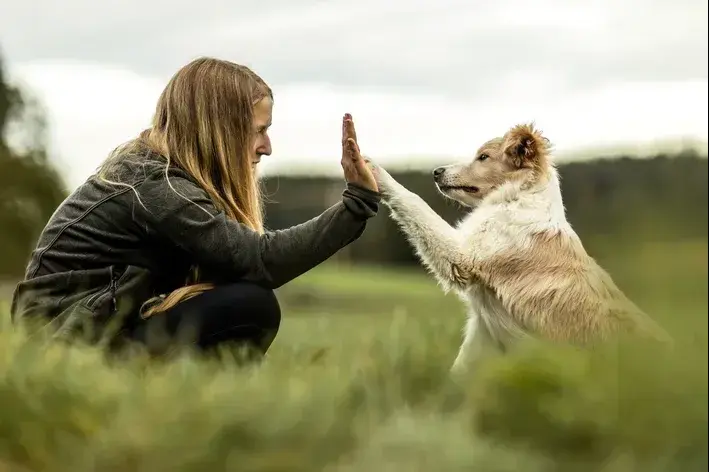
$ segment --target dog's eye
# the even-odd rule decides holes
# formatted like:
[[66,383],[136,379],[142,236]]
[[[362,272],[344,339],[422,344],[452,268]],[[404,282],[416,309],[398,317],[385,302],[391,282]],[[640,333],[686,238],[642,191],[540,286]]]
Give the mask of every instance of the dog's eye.
[[478,158],[479,161],[484,161],[488,159],[489,157],[489,155],[485,154],[481,154]]

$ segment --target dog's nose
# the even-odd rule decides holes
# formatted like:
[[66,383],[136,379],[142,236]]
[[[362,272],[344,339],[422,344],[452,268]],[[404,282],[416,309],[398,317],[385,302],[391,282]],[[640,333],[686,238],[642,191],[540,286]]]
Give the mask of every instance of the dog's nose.
[[433,174],[434,178],[438,178],[439,177],[445,172],[445,168],[443,167],[438,167],[433,170]]

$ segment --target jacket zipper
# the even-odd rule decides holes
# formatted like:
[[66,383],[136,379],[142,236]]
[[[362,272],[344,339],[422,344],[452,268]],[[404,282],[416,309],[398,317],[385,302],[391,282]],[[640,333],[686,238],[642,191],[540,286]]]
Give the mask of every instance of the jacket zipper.
[[108,287],[107,287],[94,295],[88,300],[87,304],[89,307],[93,307],[93,304],[97,302],[99,298],[108,293],[112,294],[111,295],[111,309],[112,313],[116,311],[117,306],[116,293],[116,288],[117,278],[113,266],[109,266],[110,276],[110,281]]
[[114,271],[112,265],[110,271],[111,277],[110,287],[111,295],[111,313],[115,313],[117,309],[116,290],[118,276]]

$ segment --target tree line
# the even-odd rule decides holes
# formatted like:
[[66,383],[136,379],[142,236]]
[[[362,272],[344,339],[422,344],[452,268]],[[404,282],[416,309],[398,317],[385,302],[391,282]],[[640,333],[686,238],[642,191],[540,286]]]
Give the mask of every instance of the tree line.
[[[685,151],[673,155],[661,154],[644,158],[622,156],[559,164],[563,195],[569,221],[585,242],[592,244],[607,238],[618,244],[639,241],[668,241],[707,238],[707,159],[694,151]],[[265,180],[265,192],[270,198],[266,207],[267,223],[270,229],[285,228],[313,217],[338,199],[343,187],[342,179],[277,176]],[[404,265],[418,263],[408,243],[388,215],[388,210],[382,207],[382,213],[370,221],[363,236],[339,255],[342,260],[371,263]],[[449,223],[454,223],[469,210],[439,195],[428,172],[390,172],[398,181],[420,196]]]

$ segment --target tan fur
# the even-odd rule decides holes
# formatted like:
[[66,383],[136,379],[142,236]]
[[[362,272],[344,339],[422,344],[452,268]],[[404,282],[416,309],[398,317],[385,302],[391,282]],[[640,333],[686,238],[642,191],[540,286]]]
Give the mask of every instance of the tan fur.
[[[468,206],[473,206],[504,184],[510,182],[519,182],[528,187],[549,177],[551,147],[548,140],[531,124],[516,125],[502,136],[491,139],[478,148],[474,159],[468,163],[446,167],[457,172],[449,172],[437,183],[443,194]],[[479,189],[475,194],[448,187],[474,186]],[[487,159],[481,160],[486,155]]]
[[618,288],[607,273],[586,253],[579,240],[557,232],[546,232],[533,234],[525,251],[506,250],[495,256],[481,261],[473,271],[485,285],[492,287],[511,317],[511,321],[526,331],[551,340],[585,344],[597,340],[602,340],[615,333],[626,330],[637,331],[647,324],[646,317]]
[[478,358],[481,345],[490,340],[503,347],[521,338],[534,337],[586,346],[622,333],[632,333],[664,341],[671,341],[668,335],[618,288],[608,273],[590,256],[566,219],[557,171],[551,162],[551,144],[533,124],[512,126],[503,136],[489,140],[479,148],[471,161],[438,168],[434,172],[435,182],[442,194],[476,209],[454,227],[443,220],[418,196],[404,188],[383,169],[373,165],[387,206],[426,267],[431,271],[446,290],[454,290],[469,307],[469,315],[465,338],[454,367],[457,371]]

